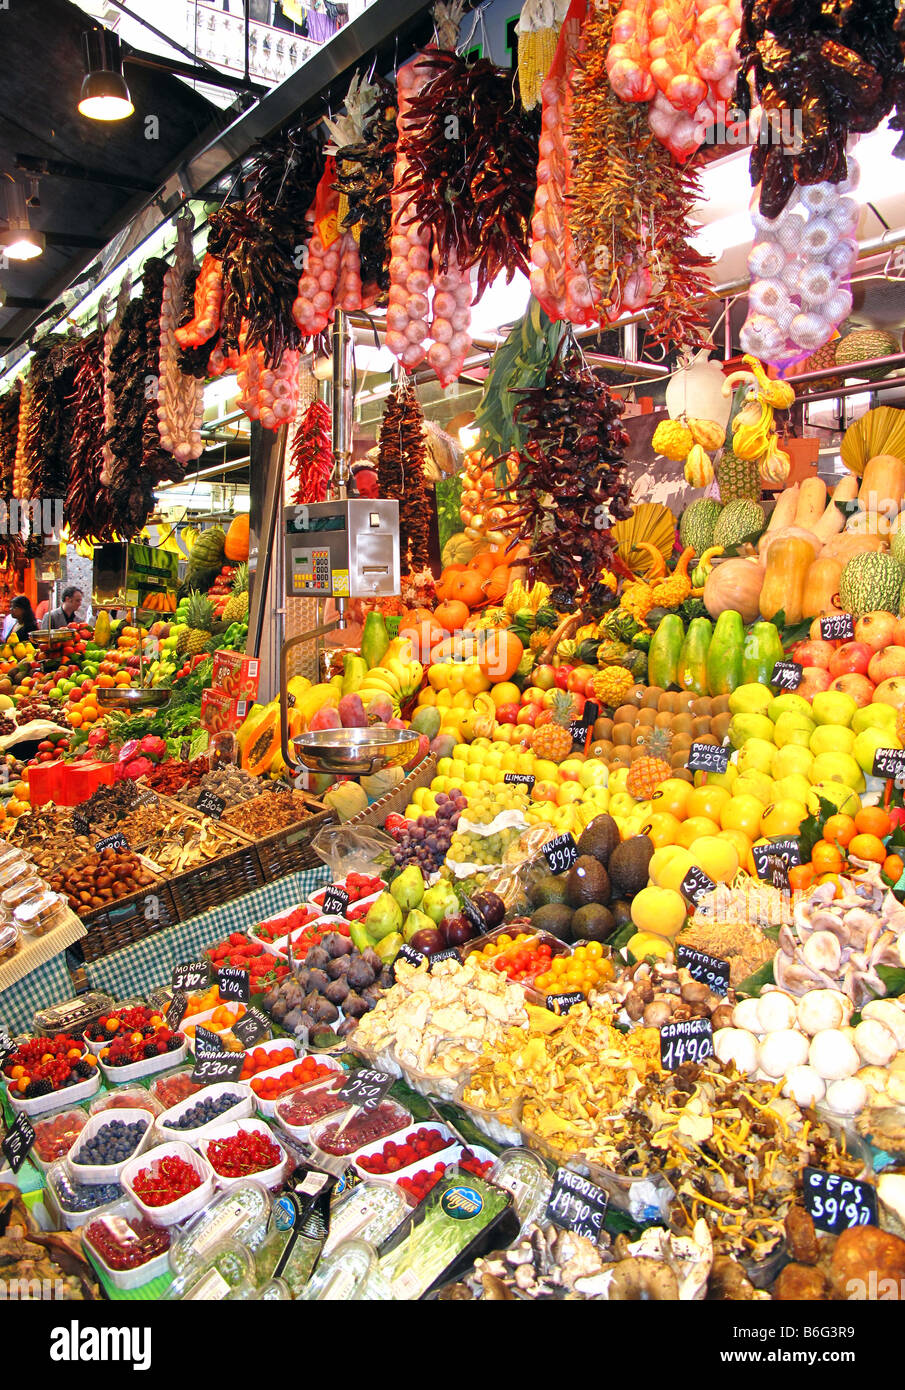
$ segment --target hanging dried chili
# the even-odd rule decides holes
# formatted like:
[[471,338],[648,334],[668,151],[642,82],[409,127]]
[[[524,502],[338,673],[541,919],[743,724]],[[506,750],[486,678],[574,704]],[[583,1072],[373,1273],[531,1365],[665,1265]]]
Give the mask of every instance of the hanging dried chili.
[[0,397],[0,496],[7,498],[13,496],[13,478],[18,432],[21,392],[18,381],[12,389]]
[[429,563],[429,505],[424,471],[425,449],[423,414],[416,393],[408,381],[403,380],[394,385],[389,395],[380,430],[377,467],[380,497],[399,500],[400,552],[402,573],[420,570]]
[[73,388],[67,401],[67,427],[70,457],[70,471],[65,503],[65,516],[72,540],[112,540],[116,528],[110,493],[100,481],[104,458],[104,331],[99,329],[79,343],[75,356]]
[[333,465],[331,442],[331,413],[325,402],[315,399],[307,408],[295,432],[290,454],[289,480],[297,483],[292,502],[296,505],[325,501]]

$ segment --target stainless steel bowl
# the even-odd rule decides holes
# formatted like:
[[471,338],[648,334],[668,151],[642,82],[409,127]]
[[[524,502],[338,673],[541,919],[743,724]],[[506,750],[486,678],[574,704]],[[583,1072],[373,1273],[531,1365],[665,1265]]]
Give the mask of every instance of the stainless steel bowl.
[[308,770],[355,777],[371,775],[388,767],[404,764],[412,759],[418,745],[419,735],[414,731],[376,726],[372,728],[352,728],[307,732],[293,737],[292,742],[298,759]]
[[108,710],[126,710],[131,711],[149,708],[158,708],[168,703],[171,697],[172,691],[170,687],[146,687],[123,686],[106,689],[99,689],[95,691],[98,707]]
[[33,646],[40,648],[47,648],[57,645],[63,645],[75,635],[67,628],[48,630],[37,630],[32,633],[29,640]]

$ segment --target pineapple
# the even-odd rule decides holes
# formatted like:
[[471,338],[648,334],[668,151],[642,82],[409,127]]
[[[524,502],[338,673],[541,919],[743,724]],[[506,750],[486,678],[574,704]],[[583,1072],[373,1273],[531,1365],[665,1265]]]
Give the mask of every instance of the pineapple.
[[233,581],[232,594],[225,606],[222,615],[223,621],[228,624],[244,621],[248,618],[249,600],[249,573],[247,563],[242,563],[237,568]]
[[194,590],[185,614],[189,632],[179,635],[186,638],[184,651],[186,655],[193,656],[203,652],[211,639],[211,630],[214,619],[214,606],[210,599]]
[[724,504],[737,500],[759,500],[761,485],[757,460],[742,460],[730,447],[724,447],[717,469],[717,478],[721,500]]
[[537,757],[560,763],[572,752],[573,741],[570,726],[573,715],[573,695],[566,691],[557,691],[552,708],[552,721],[534,729],[530,739],[531,749]]
[[629,691],[635,683],[632,673],[624,667],[613,665],[592,678],[590,684],[593,697],[602,704],[611,708],[616,708],[623,703]]
[[652,728],[647,739],[647,754],[631,764],[626,783],[626,789],[631,796],[640,801],[650,800],[659,786],[672,775],[669,759],[671,748],[671,736],[668,729],[660,728]]

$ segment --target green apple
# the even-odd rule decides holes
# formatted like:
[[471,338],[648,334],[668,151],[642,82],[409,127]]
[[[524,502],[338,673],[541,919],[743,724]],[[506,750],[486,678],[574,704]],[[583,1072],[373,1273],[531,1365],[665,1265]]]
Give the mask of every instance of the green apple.
[[608,781],[608,770],[605,764],[597,759],[591,759],[581,764],[578,774],[578,781],[584,788],[599,787],[606,788]]
[[772,721],[762,714],[750,713],[733,715],[730,723],[728,732],[731,745],[737,749],[742,748],[745,743],[751,739],[772,743],[774,728]]
[[819,799],[827,801],[841,813],[854,816],[861,807],[860,799],[856,792],[842,782],[829,780],[813,784],[807,803],[809,814],[816,815],[820,812]]
[[831,724],[820,724],[814,729],[809,742],[810,751],[816,756],[826,753],[836,751],[851,754],[856,740],[856,735],[850,728]]
[[851,721],[851,727],[857,735],[869,728],[878,728],[894,731],[896,726],[897,714],[896,708],[885,703],[876,703],[867,705],[857,709]]
[[809,776],[812,784],[827,781],[840,782],[859,792],[864,790],[865,785],[862,769],[852,755],[839,752],[828,752],[815,757]]
[[751,795],[765,806],[771,803],[775,796],[775,782],[771,777],[753,768],[737,778],[732,788],[732,796]]
[[784,693],[773,700],[766,711],[769,717],[775,724],[784,713],[797,713],[811,719],[811,705],[806,699],[793,693]]
[[633,813],[636,804],[634,799],[628,792],[618,792],[610,796],[610,804],[609,809],[610,813],[614,818],[621,817],[628,817]]
[[776,800],[789,800],[806,804],[811,785],[805,776],[798,774],[791,774],[775,781],[774,786]]
[[858,707],[854,699],[849,695],[840,691],[825,690],[816,693],[811,704],[812,717],[818,724],[850,727]]
[[799,744],[789,743],[777,751],[772,768],[772,774],[776,779],[791,775],[800,775],[808,778],[814,757],[809,748]]
[[739,771],[733,763],[728,763],[725,773],[696,772],[694,776],[695,787],[704,785],[724,787],[732,793],[739,776]]
[[771,773],[777,750],[772,742],[760,737],[750,737],[738,753],[737,765],[740,776],[751,770],[767,774]]
[[732,715],[741,714],[764,714],[774,699],[774,694],[770,687],[759,683],[749,683],[738,686],[729,696],[729,710]]
[[811,735],[814,731],[815,725],[811,719],[797,712],[791,711],[780,715],[774,726],[774,741],[777,747],[781,748],[790,743],[808,748]]
[[894,732],[887,729],[873,728],[867,728],[859,733],[854,739],[854,745],[851,752],[864,773],[872,775],[874,756],[878,748],[901,748],[901,744]]

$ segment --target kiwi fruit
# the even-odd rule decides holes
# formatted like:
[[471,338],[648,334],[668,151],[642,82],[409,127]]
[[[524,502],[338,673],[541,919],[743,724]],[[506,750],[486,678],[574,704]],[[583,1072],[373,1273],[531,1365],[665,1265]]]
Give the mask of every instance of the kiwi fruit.
[[613,727],[616,720],[606,717],[600,717],[595,722],[593,728],[593,736],[595,739],[607,741],[611,740]]
[[696,738],[711,733],[711,716],[699,716],[694,718],[691,731]]
[[616,709],[614,713],[612,722],[617,723],[625,722],[632,723],[636,720],[638,713],[636,706],[629,704],[623,704]]
[[[647,687],[634,687],[634,689],[639,689],[643,692],[642,699],[637,703],[642,707],[656,710],[659,706],[659,702],[665,692],[661,688],[653,686]],[[633,699],[634,691],[632,691],[629,698]]]
[[712,712],[712,700],[710,696],[697,698],[691,706],[691,712],[693,716],[698,717],[709,716]]
[[646,708],[638,711],[637,715],[636,724],[643,727],[649,727],[654,726],[659,716],[655,710],[651,708]]
[[720,695],[715,697],[711,697],[711,715],[719,715],[729,712],[729,695]]
[[730,713],[727,711],[713,717],[710,722],[710,732],[717,739],[719,743],[722,743],[728,732],[730,722],[732,717]]
[[648,687],[640,684],[637,684],[628,691],[626,698],[626,703],[632,704],[635,708],[639,708],[646,702],[646,698],[648,694]]
[[673,735],[671,748],[673,752],[690,749],[692,741],[692,734],[679,733]]
[[677,713],[677,705],[676,707],[677,695],[675,692],[666,692],[661,697],[659,703],[659,708],[661,712],[672,714]]
[[686,712],[676,715],[673,722],[673,731],[677,734],[692,734],[695,722],[691,714]]
[[675,720],[678,716],[666,711],[662,711],[656,715],[654,722],[654,727],[661,729],[672,729]]
[[630,746],[634,725],[620,722],[614,724],[612,731],[612,742],[615,748]]

